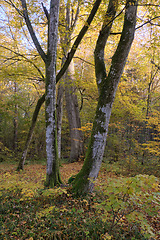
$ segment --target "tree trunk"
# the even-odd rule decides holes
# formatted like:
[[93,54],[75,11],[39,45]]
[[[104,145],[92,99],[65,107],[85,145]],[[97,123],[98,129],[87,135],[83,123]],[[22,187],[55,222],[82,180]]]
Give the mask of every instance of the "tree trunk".
[[126,4],[126,8],[123,28],[120,40],[115,53],[112,58],[112,62],[108,76],[106,74],[104,59],[104,50],[106,43],[107,39],[109,35],[112,23],[115,17],[116,9],[118,4],[118,0],[110,0],[105,20],[99,35],[96,46],[95,51],[95,66],[96,78],[99,91],[99,96],[95,119],[94,120],[92,132],[91,137],[84,164],[81,170],[77,175],[73,183],[73,191],[78,195],[86,194],[93,191],[95,181],[98,175],[100,169],[105,147],[112,106],[116,92],[117,87],[123,71],[134,37],[136,21],[137,3],[130,0],[127,0]]
[[47,172],[45,185],[48,187],[52,187],[57,185],[61,183],[59,171],[58,148],[57,144],[57,140],[56,117],[56,62],[57,46],[57,42],[59,15],[59,0],[51,0],[50,5],[50,19],[49,23],[48,44],[48,49],[46,67],[46,96],[45,101],[46,105],[45,105],[46,127],[46,144],[47,164],[47,168],[46,172]]
[[14,127],[13,134],[13,148],[15,157],[17,156],[18,140],[18,107],[16,93],[17,95],[17,84],[18,83],[14,82],[14,88],[15,100],[14,111],[13,126]]
[[69,126],[71,143],[70,158],[70,160],[68,161],[73,162],[78,161],[78,160],[83,153],[83,144],[81,126],[80,113],[78,105],[78,101],[77,96],[75,92],[74,79],[74,65],[73,60],[68,68],[65,80],[66,84],[65,90],[66,106],[67,113],[68,117]]
[[[147,143],[148,140],[149,142],[150,134],[150,130],[148,126],[147,127],[149,118],[150,117],[151,99],[152,83],[153,85],[154,77],[156,76],[156,72],[154,75],[153,73],[153,69],[152,67],[150,79],[148,85],[147,94],[146,115],[146,119],[144,123],[144,131],[143,129],[144,134],[144,138],[143,142],[146,143]],[[146,158],[147,152],[145,148],[143,151],[141,164],[144,165]]]
[[57,117],[57,136],[58,152],[58,157],[60,160],[61,156],[61,131],[62,125],[63,109],[63,100],[64,88],[61,84],[61,82],[58,87],[57,96],[57,105],[56,109]]
[[[77,99],[74,75],[75,75],[74,66],[73,60],[72,60],[69,66],[65,75],[65,91],[66,107],[68,119],[70,136],[70,145],[71,147],[70,152],[70,156],[69,160],[70,162],[74,162],[78,160],[79,158],[83,153],[83,145],[81,127],[81,123],[79,110],[78,105],[78,99]],[[64,53],[64,56],[67,56],[71,44],[72,34],[77,22],[79,11],[79,3],[78,5],[74,15],[74,11],[72,8],[76,6],[71,6],[71,2],[68,0],[63,6],[62,4],[60,11],[61,11],[62,19],[60,31],[61,41],[62,48]]]
[[24,168],[24,166],[28,150],[30,142],[31,142],[32,137],[35,126],[37,120],[38,114],[43,103],[44,103],[45,99],[45,95],[43,95],[38,101],[35,109],[33,115],[31,124],[27,137],[25,144],[24,150],[22,156],[22,157],[19,162],[19,164],[17,170],[20,171],[18,170],[23,170]]

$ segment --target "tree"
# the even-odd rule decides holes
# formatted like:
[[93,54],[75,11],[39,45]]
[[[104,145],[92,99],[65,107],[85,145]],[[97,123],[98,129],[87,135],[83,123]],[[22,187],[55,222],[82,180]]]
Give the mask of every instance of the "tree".
[[[56,83],[59,81],[64,74],[68,67],[83,37],[87,31],[98,9],[101,2],[101,0],[96,0],[90,13],[86,21],[86,23],[82,28],[72,46],[61,69],[58,73],[56,77]],[[23,169],[27,154],[28,148],[29,145],[32,138],[33,133],[37,118],[41,107],[45,100],[45,95],[43,95],[38,101],[36,105],[35,111],[34,111],[31,124],[27,137],[24,150],[23,153],[22,158],[19,163],[18,168],[18,170]],[[27,13],[27,8],[26,11],[27,16],[25,17],[26,23],[27,26],[34,43],[35,43],[36,48],[41,57],[45,64],[46,59],[45,61],[46,56],[39,43],[32,26]],[[49,15],[47,10],[45,9],[47,17],[47,19]],[[10,1],[11,6],[13,6],[15,7],[12,2],[13,1]],[[24,0],[25,6],[24,6],[25,8],[26,4]]]
[[[62,88],[64,89],[66,102],[66,107],[68,119],[71,143],[70,157],[69,160],[71,162],[77,161],[82,154],[83,152],[83,145],[81,127],[81,122],[77,96],[76,92],[75,79],[75,72],[73,59],[67,69],[67,70],[63,80],[64,81],[65,89],[61,84],[61,88],[59,88],[59,91],[62,92]],[[59,31],[60,33],[60,38],[63,55],[63,59],[65,59],[71,46],[71,41],[73,34],[74,29],[75,29],[78,18],[79,12],[79,6],[80,2],[78,0],[77,5],[74,15],[74,4],[69,1],[65,3],[61,4],[61,8],[60,11],[61,15]],[[59,128],[60,121],[58,124],[58,130],[60,133],[60,126]],[[59,104],[58,105],[58,109],[62,112]],[[60,119],[60,113],[59,115],[57,111],[59,121],[62,117]],[[62,97],[62,95],[61,94],[57,95]],[[59,100],[58,100],[58,104],[61,101]],[[60,145],[59,148],[60,150]]]
[[[59,72],[56,77],[56,60],[57,38],[58,25],[59,5],[59,1],[51,0],[50,5],[50,14],[48,14],[47,10],[44,8],[45,13],[48,19],[48,36],[47,55],[44,51],[41,46],[40,42],[39,42],[32,25],[28,14],[27,5],[25,0],[21,0],[22,7],[22,11],[18,9],[11,0],[8,3],[18,11],[18,12],[24,19],[29,32],[35,46],[45,65],[46,74],[45,78],[46,88],[45,94],[46,110],[46,143],[47,163],[47,167],[46,186],[52,186],[57,185],[61,182],[59,173],[58,152],[57,146],[56,127],[56,113],[55,115],[56,107],[56,84],[63,75],[68,67],[74,55],[77,48],[93,19],[96,13],[101,1],[99,0],[96,1],[87,20],[87,22],[81,30],[72,47],[69,53],[63,66]],[[27,152],[27,148],[31,139],[36,120],[41,106],[45,98],[42,96],[37,105],[32,119],[32,124],[28,135],[26,147],[26,153],[24,150],[23,159],[19,165],[19,169],[24,166],[24,162]]]
[[46,186],[50,186],[52,187],[59,184],[61,182],[60,177],[59,171],[58,154],[56,134],[56,113],[55,115],[56,109],[56,63],[57,41],[58,30],[59,10],[59,0],[50,0],[50,15],[48,25],[48,36],[47,55],[43,50],[36,36],[32,25],[30,21],[27,9],[26,0],[21,0],[24,18],[29,32],[31,36],[37,50],[45,64],[46,73],[45,80],[45,84],[46,88],[45,93],[45,102],[46,130],[46,143],[47,165]]
[[73,182],[73,191],[79,195],[88,193],[93,191],[94,183],[98,175],[100,168],[106,143],[108,128],[112,107],[118,84],[121,76],[132,44],[134,37],[136,22],[137,5],[137,1],[127,0],[125,6],[125,12],[123,28],[119,42],[116,50],[112,58],[111,67],[107,76],[104,60],[104,51],[105,47],[112,25],[117,10],[118,4],[118,0],[110,0],[102,28],[99,34],[94,54],[95,58],[95,67],[96,79],[99,92],[99,96],[96,113],[93,125],[90,142],[88,148],[84,164],[80,172],[76,176]]
[[46,142],[47,164],[47,171],[46,186],[50,186],[52,187],[60,183],[61,182],[59,173],[58,154],[57,144],[56,127],[56,61],[57,43],[58,33],[59,11],[59,0],[51,0],[50,5],[50,14],[49,23],[48,40],[48,50],[47,54],[48,58],[46,64],[46,95],[45,99],[46,107]]

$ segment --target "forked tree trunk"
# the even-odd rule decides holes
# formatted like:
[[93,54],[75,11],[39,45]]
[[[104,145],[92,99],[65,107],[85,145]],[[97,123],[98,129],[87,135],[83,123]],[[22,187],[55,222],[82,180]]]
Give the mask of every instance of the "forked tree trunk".
[[101,165],[105,147],[112,106],[116,92],[117,87],[123,71],[134,37],[135,28],[136,22],[137,2],[131,0],[127,0],[123,28],[120,40],[115,53],[112,58],[112,62],[108,76],[106,74],[104,59],[104,50],[106,43],[107,39],[109,35],[113,19],[114,19],[118,2],[118,0],[110,0],[105,20],[99,35],[96,46],[95,51],[95,66],[96,78],[99,91],[99,96],[95,119],[94,120],[92,132],[90,141],[87,152],[85,161],[83,166],[80,172],[76,176],[75,180],[73,182],[73,191],[78,195],[86,194],[93,191],[95,181],[98,175]]
[[[31,36],[37,50],[39,54],[43,60],[45,64],[46,72],[46,78],[45,103],[46,103],[45,107],[46,125],[46,144],[47,162],[46,177],[46,181],[45,185],[48,187],[52,187],[59,184],[61,182],[59,172],[58,151],[57,147],[56,124],[56,113],[55,115],[56,109],[56,70],[57,38],[58,32],[59,12],[59,8],[60,0],[50,0],[50,16],[48,16],[48,37],[47,56],[41,46],[37,38],[32,25],[29,18],[27,7],[26,0],[21,0],[23,11],[23,15],[29,32]],[[34,127],[30,129],[29,139],[31,139]],[[35,124],[38,115],[39,114],[35,113],[35,120],[31,122]]]

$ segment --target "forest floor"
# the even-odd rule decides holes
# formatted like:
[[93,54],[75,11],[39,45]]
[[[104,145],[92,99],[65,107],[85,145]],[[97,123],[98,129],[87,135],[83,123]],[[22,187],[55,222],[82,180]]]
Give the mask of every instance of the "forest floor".
[[0,163],[0,227],[0,239],[18,239],[22,240],[57,239],[80,239],[84,240],[87,239],[134,240],[156,240],[160,239],[160,190],[159,179],[153,176],[141,174],[133,177],[119,175],[114,171],[108,171],[105,166],[102,167],[96,185],[95,192],[87,197],[79,198],[73,195],[71,191],[71,187],[67,186],[67,182],[70,177],[78,173],[84,162],[78,162],[76,163],[64,164],[60,167],[61,177],[66,186],[49,189],[44,188],[46,166],[43,164],[29,164],[25,166],[25,170],[18,173],[15,170],[17,164]]

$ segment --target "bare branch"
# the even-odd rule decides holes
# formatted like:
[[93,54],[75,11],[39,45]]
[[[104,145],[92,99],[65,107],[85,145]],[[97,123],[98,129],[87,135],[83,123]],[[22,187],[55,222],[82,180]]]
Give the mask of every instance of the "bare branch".
[[75,58],[79,59],[84,62],[94,67],[95,67],[95,64],[92,64],[92,63],[81,58],[77,56],[76,57],[72,57],[74,58],[77,59]]
[[37,67],[35,63],[26,57],[22,54],[18,53],[13,50],[2,45],[0,45],[0,47],[1,47],[15,54],[16,55],[21,57],[24,58],[24,59],[35,67],[41,76],[44,81],[45,79],[45,78],[43,74],[39,68]]
[[102,0],[96,0],[94,4],[90,14],[85,24],[81,30],[74,43],[69,53],[63,66],[59,72],[56,77],[56,82],[58,82],[61,78],[65,72],[69,65],[79,45],[81,41],[88,29],[97,11]]
[[160,16],[157,16],[149,20],[141,25],[137,27],[136,26],[136,30],[140,28],[149,23],[152,24],[151,21],[156,20],[154,19],[160,18]]
[[137,4],[137,6],[147,6],[160,7],[160,4]]
[[[136,28],[135,30],[142,28],[143,26],[149,23],[152,25],[160,26],[157,24],[153,24],[152,21],[158,18],[160,18],[160,16],[157,16],[153,18],[144,23],[137,27]],[[114,32],[116,33],[112,32],[109,34],[114,35],[118,35],[123,33],[121,32]]]
[[23,17],[23,13],[19,10],[21,9],[18,9],[12,1],[13,0],[7,0],[9,1],[5,0],[4,0],[5,2],[14,8],[15,8],[16,12],[17,11],[19,15]]
[[43,5],[45,4],[41,3],[45,14],[48,21],[49,21],[49,14],[47,8]]
[[27,9],[26,0],[21,0],[23,11],[24,18],[28,29],[32,39],[37,50],[44,62],[46,63],[47,59],[46,55],[42,48],[41,47],[41,46],[37,38],[31,23],[29,18]]
[[[79,2],[78,0],[78,4],[75,16],[74,20],[73,17],[73,11],[72,14],[71,25],[70,29],[71,27],[71,31],[73,31],[74,27],[75,28],[77,20],[78,20],[79,10]],[[73,9],[72,8],[72,10],[73,10]]]
[[156,69],[157,67],[159,71],[160,70],[160,66],[159,66],[152,60],[151,59],[151,63],[155,65],[156,67]]

